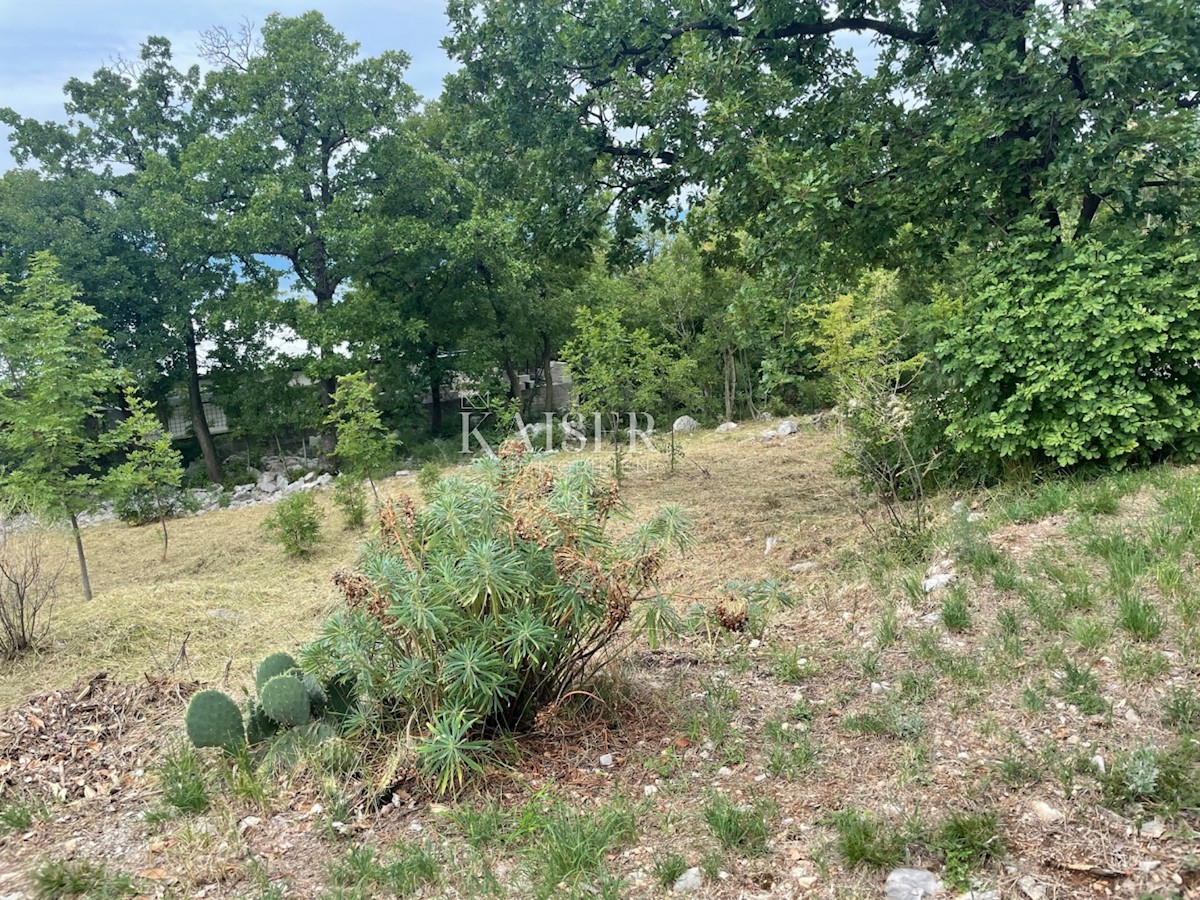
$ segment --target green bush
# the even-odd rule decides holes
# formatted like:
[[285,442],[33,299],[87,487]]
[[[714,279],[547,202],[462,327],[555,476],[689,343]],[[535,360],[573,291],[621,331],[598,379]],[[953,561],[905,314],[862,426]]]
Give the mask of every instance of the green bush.
[[160,516],[173,518],[198,511],[200,504],[189,491],[167,488],[156,495],[153,489],[137,486],[132,486],[117,493],[113,502],[113,512],[120,521],[133,526],[142,526],[159,521]]
[[1035,222],[1025,234],[1013,234],[1005,251],[971,259],[955,297],[938,313],[946,328],[936,352],[953,389],[950,433],[959,448],[1008,461],[1047,461],[1066,466],[1090,460],[1119,463],[1169,450],[1191,456],[1200,451],[1200,371],[1195,362],[1200,355],[1200,256],[1194,235],[1173,235],[1164,230],[1097,230],[1084,239],[1068,243]]
[[311,493],[297,492],[282,499],[263,523],[264,531],[280,545],[286,555],[293,558],[302,558],[311,555],[320,541],[320,528],[321,510]]
[[425,728],[412,749],[441,791],[460,784],[468,770],[477,769],[497,732],[524,729],[568,691],[588,681],[610,658],[618,635],[649,630],[654,638],[677,624],[668,601],[656,589],[656,577],[669,548],[686,544],[684,514],[670,506],[620,540],[609,537],[606,526],[619,505],[615,489],[581,461],[558,472],[531,464],[519,442],[503,445],[499,459],[481,459],[467,474],[447,476],[431,489],[427,504],[420,510],[408,499],[381,508],[381,532],[355,573],[340,572],[336,578],[349,606],[326,624],[319,638],[302,652],[302,666],[328,683],[350,677],[362,688],[357,726],[380,733]]
[[345,523],[345,527],[350,530],[360,529],[364,527],[366,523],[368,505],[366,493],[361,479],[343,475],[334,482],[333,501],[342,513]]

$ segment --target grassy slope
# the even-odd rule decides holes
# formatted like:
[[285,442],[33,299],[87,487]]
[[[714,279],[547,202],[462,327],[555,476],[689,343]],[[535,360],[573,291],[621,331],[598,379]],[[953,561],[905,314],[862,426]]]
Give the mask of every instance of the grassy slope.
[[[631,665],[629,680],[669,710],[654,731],[575,736],[527,759],[517,779],[501,778],[502,799],[472,798],[448,813],[420,804],[361,824],[369,832],[348,844],[330,824],[338,783],[316,767],[320,796],[296,787],[249,801],[244,786],[218,797],[211,812],[162,823],[134,844],[177,842],[155,860],[189,893],[212,881],[262,878],[303,895],[338,887],[344,896],[374,896],[389,879],[433,879],[436,895],[557,895],[559,881],[587,883],[584,895],[656,896],[688,865],[707,870],[700,896],[877,896],[888,867],[905,862],[930,867],[962,885],[972,877],[1009,895],[1025,877],[1053,896],[1082,896],[1100,882],[1122,895],[1170,896],[1181,885],[1194,887],[1198,762],[1190,735],[1200,729],[1197,665],[1200,660],[1200,475],[1170,466],[1089,482],[1020,486],[964,498],[982,517],[971,523],[948,495],[934,500],[938,529],[927,552],[911,561],[869,542],[850,489],[832,474],[833,436],[809,431],[785,442],[763,444],[742,434],[696,436],[677,475],[668,476],[662,459],[633,463],[624,493],[637,514],[674,500],[694,510],[699,543],[691,557],[672,563],[666,581],[682,595],[714,596],[730,578],[787,578],[801,602],[769,625],[760,642],[697,635]],[[110,528],[93,532],[99,594],[95,605],[67,604],[53,634],[65,647],[3,687],[13,697],[97,666],[132,675],[171,655],[186,629],[193,674],[216,677],[230,658],[243,678],[263,650],[302,642],[329,604],[328,572],[355,552],[345,535],[304,566],[286,563],[256,536],[262,509],[179,522],[172,562],[159,569],[155,534]],[[952,558],[960,581],[931,596],[918,588],[929,564]],[[247,814],[274,816],[269,832],[243,832],[237,824]],[[118,870],[134,872],[145,860],[136,852],[115,856]],[[101,542],[135,566],[99,564]],[[54,847],[52,832],[23,843],[23,853]],[[363,854],[375,842],[394,867],[386,871]],[[207,617],[214,606],[244,615],[237,625]],[[602,771],[595,760],[615,745],[618,765]],[[802,560],[816,565],[793,576],[787,567]],[[124,570],[137,580],[116,589]],[[109,636],[90,648],[91,632]]]

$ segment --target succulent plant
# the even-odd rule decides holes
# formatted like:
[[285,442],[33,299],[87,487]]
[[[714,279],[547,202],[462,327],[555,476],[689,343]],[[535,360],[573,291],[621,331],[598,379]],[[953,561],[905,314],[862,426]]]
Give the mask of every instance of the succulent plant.
[[297,668],[297,664],[293,657],[285,652],[275,652],[266,657],[259,666],[256,674],[255,685],[256,692],[261,694],[264,687],[272,678],[291,671]]
[[327,715],[336,720],[343,721],[355,707],[357,700],[357,681],[353,676],[339,675],[332,679],[325,685],[326,705]]
[[309,721],[311,710],[311,704],[308,692],[300,679],[290,674],[282,674],[274,677],[265,683],[259,692],[259,700],[266,715],[279,725],[285,727],[296,727]]
[[246,739],[251,746],[259,744],[276,734],[279,728],[278,724],[266,714],[260,703],[251,700],[246,723]]
[[310,702],[310,716],[315,719],[321,718],[325,713],[327,705],[327,698],[325,690],[317,679],[309,675],[302,675],[301,680],[308,694]]
[[202,690],[192,697],[185,715],[187,735],[195,747],[219,747],[233,753],[245,745],[246,740],[241,711],[231,698],[218,690]]

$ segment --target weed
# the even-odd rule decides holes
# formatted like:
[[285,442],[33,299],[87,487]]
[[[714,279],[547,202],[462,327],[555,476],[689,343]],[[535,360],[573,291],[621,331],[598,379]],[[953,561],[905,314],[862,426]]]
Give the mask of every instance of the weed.
[[32,826],[34,819],[42,812],[34,804],[17,800],[13,800],[0,807],[0,833],[7,831],[15,833],[24,832]]
[[84,860],[49,860],[39,865],[32,873],[32,879],[38,896],[47,900],[55,900],[59,898],[86,897],[92,900],[111,900],[133,896],[138,893],[137,885],[128,876],[112,873],[104,866]]
[[1064,626],[1065,601],[1048,593],[1032,582],[1022,582],[1020,589],[1020,593],[1035,621],[1045,630],[1049,632],[1057,632],[1062,630]]
[[777,679],[789,683],[798,683],[819,672],[819,668],[808,658],[802,654],[800,647],[793,647],[789,649],[772,648],[771,655],[771,668],[773,676]]
[[1109,705],[1100,694],[1099,683],[1089,668],[1079,668],[1068,659],[1064,664],[1063,672],[1059,680],[1059,692],[1061,697],[1078,708],[1080,712],[1086,715],[1102,714],[1109,710]]
[[1131,592],[1138,578],[1150,567],[1153,555],[1150,547],[1142,540],[1129,537],[1123,533],[1116,531],[1090,537],[1085,543],[1085,549],[1090,553],[1104,560],[1108,567],[1110,583],[1119,594]]
[[977,812],[954,812],[943,820],[930,843],[931,848],[940,851],[945,857],[943,876],[950,885],[958,889],[970,888],[970,872],[1004,855],[1004,844],[1000,829],[999,817],[994,811]]
[[1127,683],[1144,683],[1153,681],[1167,672],[1170,664],[1165,656],[1153,647],[1123,646],[1118,661],[1123,681]]
[[704,809],[704,818],[711,832],[726,851],[736,850],[744,855],[762,855],[766,853],[769,828],[767,820],[771,808],[764,802],[756,800],[747,805],[736,805],[722,794],[715,794]]
[[1062,512],[1066,509],[1070,501],[1070,489],[1066,482],[1059,480],[1045,482],[1038,486],[1030,493],[1016,497],[1002,504],[1000,510],[1003,516],[1013,523],[1023,523],[1034,522]]
[[919,715],[894,703],[877,704],[869,711],[845,717],[842,722],[843,729],[851,733],[872,734],[899,738],[905,740],[911,740],[920,736],[924,729],[924,723]]
[[895,606],[890,606],[885,609],[875,627],[875,642],[878,649],[883,650],[897,643],[902,635],[902,628],[899,623]]
[[687,861],[681,855],[670,853],[665,856],[661,857],[655,862],[652,872],[654,879],[663,887],[669,889],[688,869]]
[[1068,632],[1072,639],[1082,650],[1095,651],[1106,645],[1111,640],[1112,630],[1099,620],[1084,616],[1074,616],[1068,626]]
[[450,814],[450,819],[461,831],[464,838],[471,847],[477,850],[485,849],[503,841],[505,835],[508,818],[503,808],[493,800],[489,799],[481,805],[462,804],[453,809]]
[[997,614],[997,621],[1003,635],[1008,636],[1019,636],[1021,632],[1021,624],[1020,615],[1018,611],[1012,608],[1007,607],[999,610]]
[[344,859],[330,866],[329,877],[337,887],[344,889],[338,896],[345,897],[349,893],[364,900],[385,893],[403,896],[415,893],[425,885],[433,883],[438,879],[440,866],[426,847],[402,843],[393,846],[393,857],[386,861],[380,858],[374,844],[352,844]]
[[1137,594],[1124,594],[1118,597],[1118,610],[1117,625],[1138,640],[1147,641],[1155,639],[1163,631],[1164,621],[1162,614],[1152,600]]
[[961,632],[969,629],[972,621],[965,590],[961,585],[954,585],[947,592],[942,602],[940,616],[943,625],[952,632]]
[[1119,508],[1119,496],[1112,486],[1104,482],[1095,485],[1089,490],[1081,491],[1074,501],[1074,508],[1082,514],[1090,516],[1115,514]]
[[901,696],[912,704],[919,705],[929,701],[935,695],[936,687],[934,678],[926,673],[918,673],[909,671],[902,674],[899,679],[899,688]]
[[1034,759],[1026,755],[1011,750],[1000,759],[998,767],[998,772],[1001,779],[1007,786],[1015,788],[1038,782],[1042,776],[1044,770]]
[[168,807],[186,814],[201,813],[209,807],[210,798],[200,761],[193,747],[184,745],[170,749],[164,756],[158,772],[164,802]]
[[1117,757],[1102,780],[1105,799],[1110,805],[1120,808],[1136,805],[1170,816],[1183,809],[1195,809],[1200,803],[1200,745],[1189,739],[1183,739],[1166,749],[1150,746],[1138,748]]
[[1183,734],[1191,734],[1200,730],[1200,696],[1192,688],[1177,686],[1172,688],[1171,692],[1163,704],[1163,722]]
[[882,654],[880,650],[867,649],[863,651],[860,661],[860,664],[864,677],[873,679],[879,676],[881,670]]
[[530,850],[539,897],[558,897],[563,884],[573,887],[585,879],[603,877],[606,856],[615,847],[631,840],[637,835],[636,818],[633,811],[624,802],[615,802],[603,808],[582,813],[560,806],[553,807],[540,825],[535,842]]
[[792,780],[807,772],[814,770],[817,766],[819,752],[808,733],[791,727],[789,723],[773,721],[768,723],[765,732],[768,739],[766,768],[773,774]]
[[867,865],[878,868],[892,867],[905,860],[911,835],[875,815],[850,808],[835,812],[831,818],[831,823],[836,832],[836,847],[841,854],[851,866]]

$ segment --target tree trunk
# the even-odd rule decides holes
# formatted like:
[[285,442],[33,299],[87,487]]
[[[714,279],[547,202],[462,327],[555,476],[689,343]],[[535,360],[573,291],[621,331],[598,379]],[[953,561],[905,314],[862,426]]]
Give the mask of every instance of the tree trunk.
[[552,368],[552,350],[549,334],[544,334],[543,339],[543,370],[545,383],[544,387],[545,395],[545,403],[544,413],[554,412],[554,390]]
[[428,352],[431,401],[430,416],[430,430],[433,435],[440,435],[443,427],[441,396],[441,375],[437,363],[437,347],[432,347]]
[[733,355],[732,350],[727,348],[724,353],[724,395],[725,417],[726,421],[733,421],[733,408],[735,387],[736,383],[735,379]]
[[509,391],[511,399],[519,399],[521,395],[520,380],[514,364],[510,354],[506,352],[504,358],[504,364],[506,376],[509,383]]
[[91,601],[93,597],[80,528],[76,514],[72,511],[70,518],[78,559],[84,596],[86,601]]
[[189,319],[187,324],[186,341],[188,376],[188,399],[192,431],[199,445],[204,462],[207,476],[212,483],[222,482],[222,472],[204,409],[201,395],[197,353],[197,341],[193,322]]

